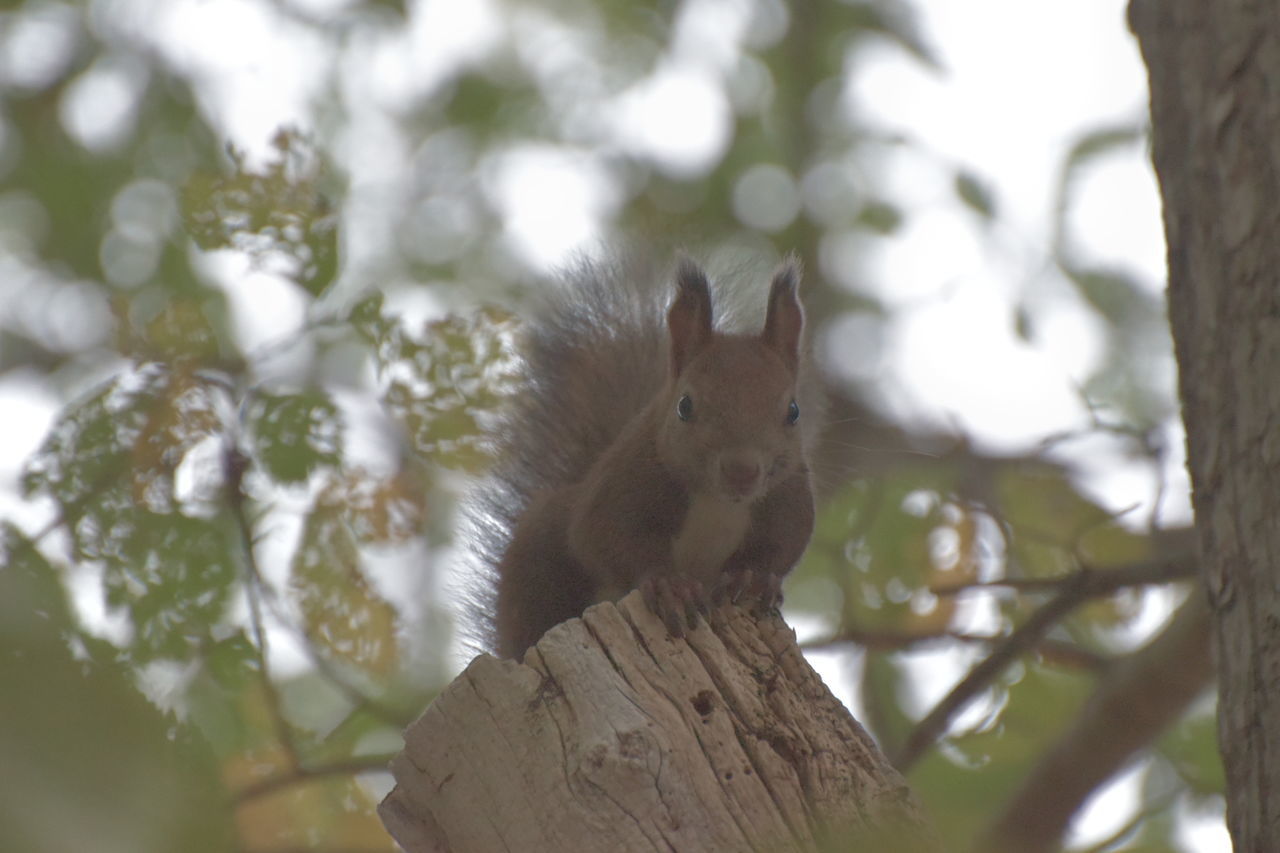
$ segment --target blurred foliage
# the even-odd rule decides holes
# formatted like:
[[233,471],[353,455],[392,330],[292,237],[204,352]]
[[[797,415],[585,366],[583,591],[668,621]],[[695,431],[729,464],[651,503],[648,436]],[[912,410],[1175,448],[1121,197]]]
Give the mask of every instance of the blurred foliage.
[[230,146],[231,175],[196,173],[190,176],[183,187],[183,212],[186,231],[197,246],[205,251],[227,248],[245,252],[257,261],[280,260],[294,265],[286,274],[313,295],[322,294],[334,280],[338,259],[337,220],[320,186],[320,163],[305,139],[292,131],[280,130],[270,143],[276,155],[261,172],[248,167],[243,153]]
[[453,315],[427,323],[417,336],[404,325],[381,314],[381,299],[375,295],[359,306],[352,320],[372,347],[384,406],[408,433],[412,445],[442,466],[470,472],[484,471],[491,458],[484,439],[484,427],[497,414],[504,400],[517,389],[521,374],[515,353],[514,324],[511,315],[491,307],[482,307],[466,317]]
[[933,816],[948,837],[973,838],[990,818],[991,803],[1000,803],[1012,795],[1027,772],[1073,719],[1091,690],[1090,674],[1059,667],[1032,664],[1013,668],[982,698],[988,709],[983,722],[971,730],[947,737],[939,749],[931,753],[911,775],[911,782],[918,794],[930,804]]
[[111,645],[84,635],[75,623],[58,571],[40,556],[22,534],[7,526],[0,535],[0,684],[5,685],[5,699],[0,704],[0,840],[6,850],[57,853],[68,850],[170,850],[215,851],[231,849],[233,838],[216,758],[198,730],[181,724],[151,704],[136,688],[137,671],[118,661]]
[[[730,135],[699,163],[675,162],[618,133],[606,118],[662,74],[689,62],[688,26],[714,3],[497,0],[504,21],[493,42],[391,98],[370,96],[369,44],[407,45],[425,4],[359,0],[325,15],[290,0],[257,0],[262,13],[307,35],[325,70],[306,129],[282,125],[269,140],[227,140],[213,81],[147,26],[155,9],[140,0],[27,1],[0,8],[0,378],[33,377],[64,404],[21,480],[23,498],[47,513],[43,529],[3,531],[0,590],[0,848],[19,850],[392,850],[373,812],[400,732],[456,670],[444,572],[459,476],[482,473],[491,455],[484,431],[520,383],[519,304],[536,275],[513,241],[496,178],[513,152],[551,149],[592,165],[605,189],[602,236],[703,250],[726,268],[770,261],[790,249],[811,260],[805,298],[819,338],[852,313],[881,329],[893,313],[859,286],[859,268],[822,262],[836,246],[899,234],[915,213],[881,180],[884,161],[914,144],[849,109],[851,79],[865,50],[887,48],[934,72],[940,67],[907,2],[738,3],[737,33],[700,58],[725,104]],[[1044,452],[1013,460],[936,452],[936,435],[897,463],[831,485],[810,553],[788,587],[789,607],[821,627],[820,641],[862,650],[846,656],[870,728],[887,748],[901,743],[923,713],[917,651],[930,644],[969,664],[1034,611],[1043,598],[1025,590],[965,591],[967,585],[1003,578],[1043,580],[1153,557],[1152,534],[1120,523]],[[1056,627],[1048,645],[1003,673],[910,778],[959,850],[1080,708],[1138,609],[1132,592],[1082,606]],[[1098,429],[1153,457],[1152,432],[1177,414],[1159,367],[1169,354],[1161,304],[1124,272],[1083,261],[1069,226],[1073,186],[1084,168],[1141,137],[1137,127],[1086,134],[1063,162],[1050,262],[1106,332],[1107,354],[1081,391],[1098,413]],[[1210,718],[1200,713],[1169,732],[1151,756],[1144,817],[1117,850],[1176,849],[1171,803],[1210,801],[1223,788]],[[977,169],[942,163],[940,188],[979,233],[1004,220],[1007,208]],[[288,332],[271,346],[246,346],[243,315],[286,311],[264,291],[233,297],[227,278],[254,273],[283,284],[301,316],[279,318]],[[1032,287],[1008,321],[1033,340],[1040,304]],[[832,446],[866,443],[856,417],[832,428]],[[999,626],[986,636],[971,629],[983,606]],[[384,153],[397,178],[370,178]]]

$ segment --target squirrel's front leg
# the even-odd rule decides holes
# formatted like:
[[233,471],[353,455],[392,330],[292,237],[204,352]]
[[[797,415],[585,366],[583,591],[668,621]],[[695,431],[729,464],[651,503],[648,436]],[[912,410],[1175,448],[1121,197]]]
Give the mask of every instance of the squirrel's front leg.
[[807,469],[801,469],[769,491],[753,508],[752,521],[742,545],[725,563],[713,594],[717,602],[752,603],[763,613],[780,605],[782,580],[800,559],[811,538],[815,519],[814,498]]
[[649,609],[662,620],[673,636],[681,636],[710,610],[710,586],[680,568],[673,545],[681,531],[689,509],[689,495],[669,478],[659,476],[652,467],[645,478],[643,469],[635,472],[622,489],[596,487],[579,505],[569,531],[573,552],[596,584],[596,600],[616,600],[635,588],[640,590]]

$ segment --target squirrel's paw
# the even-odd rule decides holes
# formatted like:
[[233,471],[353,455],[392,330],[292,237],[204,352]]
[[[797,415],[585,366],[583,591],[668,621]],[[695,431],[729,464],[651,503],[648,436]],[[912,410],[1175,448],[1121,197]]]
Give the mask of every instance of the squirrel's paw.
[[713,593],[713,599],[716,604],[729,603],[746,607],[758,615],[764,615],[780,607],[783,598],[781,588],[782,576],[776,573],[747,570],[726,572],[719,578]]
[[660,618],[673,637],[683,637],[686,631],[695,628],[699,615],[705,617],[710,611],[710,599],[701,583],[688,577],[651,574],[643,577],[638,586],[650,611]]

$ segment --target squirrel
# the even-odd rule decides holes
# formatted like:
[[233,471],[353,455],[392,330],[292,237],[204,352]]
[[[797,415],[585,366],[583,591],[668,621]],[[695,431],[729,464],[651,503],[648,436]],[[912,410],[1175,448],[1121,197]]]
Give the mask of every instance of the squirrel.
[[781,603],[781,579],[799,560],[813,532],[815,509],[807,457],[822,408],[804,345],[804,314],[797,293],[802,270],[792,255],[773,274],[763,329],[753,334],[717,331],[708,276],[683,255],[676,264],[674,295],[624,263],[584,262],[570,272],[568,286],[527,323],[527,381],[496,432],[498,464],[472,507],[474,535],[492,585],[485,644],[504,658],[520,658],[548,629],[600,601],[615,600],[636,587],[673,636],[680,636],[714,605],[728,600],[768,611]]

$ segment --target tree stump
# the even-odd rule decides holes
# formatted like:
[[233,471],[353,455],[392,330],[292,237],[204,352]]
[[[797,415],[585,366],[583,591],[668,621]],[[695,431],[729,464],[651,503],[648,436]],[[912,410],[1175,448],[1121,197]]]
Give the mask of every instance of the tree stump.
[[792,630],[776,616],[758,620],[737,607],[722,607],[683,639],[672,639],[635,592],[616,604],[600,604],[548,632],[521,663],[480,655],[405,732],[406,749],[391,762],[396,785],[378,809],[385,826],[406,851],[680,851],[938,851],[940,844],[903,779],[801,656]]

